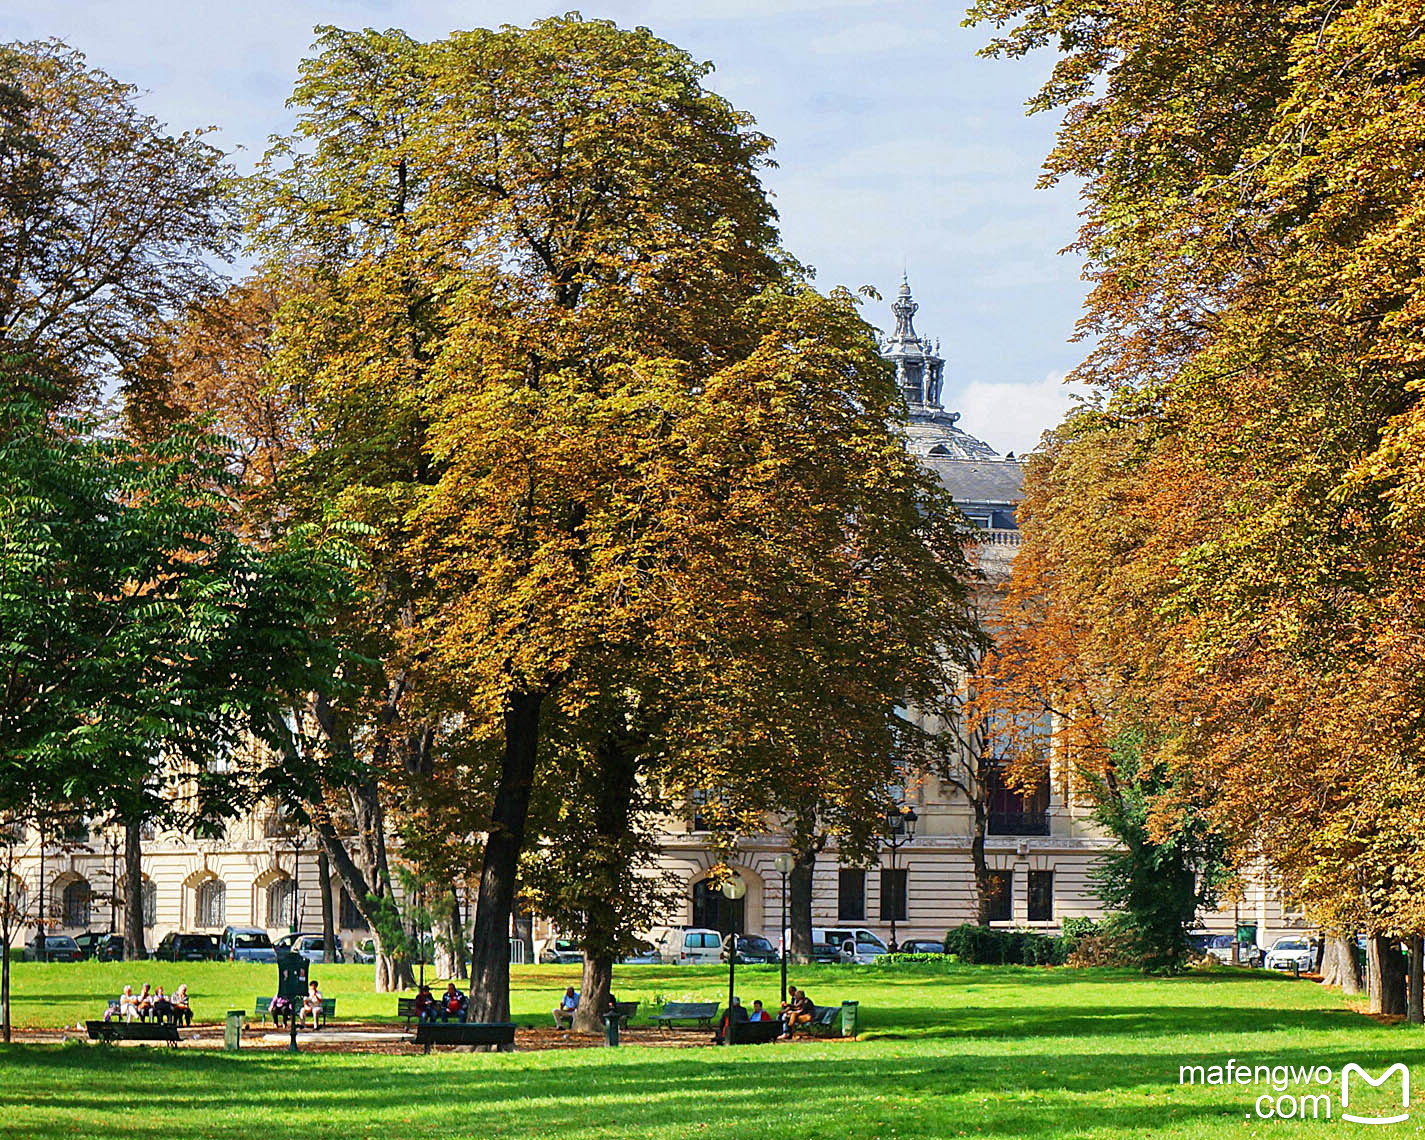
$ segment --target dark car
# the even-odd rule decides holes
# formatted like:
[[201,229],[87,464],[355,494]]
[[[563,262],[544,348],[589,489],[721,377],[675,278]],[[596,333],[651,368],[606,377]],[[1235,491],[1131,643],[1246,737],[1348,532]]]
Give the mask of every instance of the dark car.
[[54,962],[77,962],[82,960],[83,954],[73,937],[60,935],[37,935],[25,946],[23,957],[25,961]]
[[827,942],[814,942],[811,947],[811,956],[814,963],[836,963],[841,961],[840,950],[835,944]]
[[198,933],[178,933],[170,932],[160,942],[152,955],[155,959],[167,961],[201,961],[216,960],[218,953],[216,941],[211,935]]
[[83,958],[101,961],[118,961],[124,958],[124,942],[122,936],[107,932],[86,932],[74,938]]
[[[777,950],[766,938],[756,935],[740,936],[737,941],[737,959],[738,963],[757,964],[766,964],[779,962]],[[727,951],[723,950],[720,960],[727,961]]]
[[945,948],[943,943],[935,940],[908,940],[900,945],[900,952],[910,954],[945,954]]

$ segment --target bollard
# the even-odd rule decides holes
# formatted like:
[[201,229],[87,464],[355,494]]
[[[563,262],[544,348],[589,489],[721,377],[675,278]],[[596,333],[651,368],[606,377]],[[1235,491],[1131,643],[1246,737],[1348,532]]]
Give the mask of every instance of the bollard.
[[606,1028],[606,1040],[609,1047],[617,1047],[619,1043],[619,1017],[617,1012],[611,1012],[604,1015],[604,1021]]
[[224,1033],[224,1050],[230,1052],[237,1052],[240,1048],[241,1033],[245,1015],[245,1010],[227,1010]]

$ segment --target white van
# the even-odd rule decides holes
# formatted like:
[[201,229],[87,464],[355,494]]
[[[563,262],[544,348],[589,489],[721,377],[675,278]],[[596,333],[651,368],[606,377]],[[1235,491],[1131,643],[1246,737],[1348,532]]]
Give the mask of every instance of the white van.
[[719,963],[724,941],[721,932],[709,928],[679,927],[675,928],[657,928],[650,932],[650,940],[664,964],[714,964]]
[[[848,927],[826,928],[812,927],[812,943],[824,943],[837,947],[840,961],[869,964],[888,952],[887,945],[870,929]],[[784,930],[782,946],[790,943],[790,930]]]

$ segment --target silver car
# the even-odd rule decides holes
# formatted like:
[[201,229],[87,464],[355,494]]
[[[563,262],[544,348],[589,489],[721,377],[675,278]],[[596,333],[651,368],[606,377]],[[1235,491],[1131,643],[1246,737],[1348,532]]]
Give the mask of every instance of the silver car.
[[1315,951],[1307,938],[1297,935],[1278,938],[1266,953],[1265,964],[1267,969],[1289,971],[1294,967],[1299,972],[1306,972],[1315,967]]

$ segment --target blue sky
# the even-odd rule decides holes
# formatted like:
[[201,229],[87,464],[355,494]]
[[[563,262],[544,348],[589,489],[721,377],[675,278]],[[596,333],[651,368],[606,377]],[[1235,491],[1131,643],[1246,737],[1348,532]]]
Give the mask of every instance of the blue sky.
[[[1044,116],[1026,118],[1022,104],[1050,66],[1048,57],[1008,63],[975,58],[989,30],[960,28],[963,6],[955,0],[603,0],[578,6],[584,15],[646,26],[718,68],[709,84],[746,111],[778,142],[776,169],[766,179],[781,213],[784,243],[798,258],[817,267],[820,286],[874,284],[889,300],[905,267],[921,307],[917,328],[939,338],[948,361],[945,403],[965,413],[960,426],[1005,452],[1028,450],[1069,404],[1060,379],[1084,353],[1068,341],[1084,294],[1076,260],[1057,253],[1075,237],[1078,206],[1075,187],[1033,188],[1056,122]],[[315,25],[400,27],[421,38],[439,37],[456,28],[527,22],[574,6],[516,0],[328,0],[5,0],[0,39],[60,37],[86,53],[92,63],[146,90],[146,108],[178,130],[215,124],[243,167],[290,121],[284,102]],[[872,305],[866,316],[884,328],[890,314]]]

